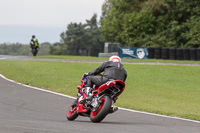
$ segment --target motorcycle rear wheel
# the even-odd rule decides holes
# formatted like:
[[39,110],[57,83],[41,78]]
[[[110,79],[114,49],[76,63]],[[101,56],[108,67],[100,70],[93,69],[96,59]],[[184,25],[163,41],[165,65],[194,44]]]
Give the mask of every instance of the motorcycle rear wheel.
[[98,123],[102,121],[107,115],[108,114],[112,104],[112,100],[109,96],[105,96],[100,99],[102,102],[99,109],[98,110],[94,112],[92,111],[90,114],[90,120],[95,123]]
[[67,118],[70,122],[71,121],[75,120],[78,116],[77,112],[77,108],[75,106],[75,110],[74,108],[73,112],[71,112],[72,108],[72,106],[70,106],[70,107],[67,114]]
[[38,51],[36,50],[38,49],[32,49],[32,52],[33,56],[36,56]]

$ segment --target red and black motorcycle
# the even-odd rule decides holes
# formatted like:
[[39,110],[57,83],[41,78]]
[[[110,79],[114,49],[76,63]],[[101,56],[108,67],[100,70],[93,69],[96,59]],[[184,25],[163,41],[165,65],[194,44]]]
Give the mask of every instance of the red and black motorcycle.
[[94,87],[91,94],[92,100],[86,100],[83,104],[81,100],[83,100],[87,95],[86,89],[84,87],[84,80],[86,80],[86,78],[84,76],[81,80],[81,85],[76,87],[79,91],[79,97],[77,101],[75,101],[76,103],[74,107],[74,104],[72,104],[69,109],[67,114],[67,118],[69,121],[73,121],[74,120],[79,116],[85,116],[89,117],[91,121],[97,123],[102,121],[110,112],[111,107],[114,101],[116,101],[117,97],[123,92],[125,88],[125,84],[123,81],[119,80],[117,80],[109,81],[97,88],[98,87]]

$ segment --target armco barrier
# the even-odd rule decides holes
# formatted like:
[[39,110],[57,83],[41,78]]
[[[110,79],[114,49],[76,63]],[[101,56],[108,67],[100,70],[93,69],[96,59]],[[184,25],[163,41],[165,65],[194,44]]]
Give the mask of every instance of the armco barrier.
[[150,47],[152,48],[148,48],[149,57],[147,58],[152,59],[161,59],[178,60],[198,60],[199,62],[200,58],[200,49],[197,49],[193,48],[189,49],[173,48],[156,48]]

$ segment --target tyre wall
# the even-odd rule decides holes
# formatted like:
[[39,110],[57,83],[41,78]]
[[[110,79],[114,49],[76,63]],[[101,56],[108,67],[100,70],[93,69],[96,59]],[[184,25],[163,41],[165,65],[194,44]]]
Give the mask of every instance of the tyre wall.
[[154,56],[155,48],[150,47],[149,49],[148,47],[148,58],[150,59],[154,59]]
[[174,48],[169,48],[169,60],[175,60],[176,58],[176,49]]
[[157,59],[161,59],[161,54],[162,50],[161,52],[162,49],[158,47],[159,48],[155,48],[154,53],[154,58]]
[[149,48],[148,49],[148,54],[149,52],[148,58],[151,59],[157,59],[174,60],[191,60],[196,61],[194,60],[200,61],[200,49],[190,48],[191,49],[186,48],[188,49],[174,48],[159,48],[161,47],[155,48],[151,47]]

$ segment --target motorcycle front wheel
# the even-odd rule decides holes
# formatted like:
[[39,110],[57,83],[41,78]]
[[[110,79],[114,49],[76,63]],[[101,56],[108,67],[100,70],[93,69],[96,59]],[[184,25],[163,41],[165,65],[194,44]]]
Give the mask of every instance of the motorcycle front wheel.
[[93,122],[98,123],[102,121],[107,115],[108,114],[112,104],[112,100],[109,96],[105,96],[100,99],[101,101],[100,106],[98,110],[94,112],[92,111],[90,114],[90,120]]
[[77,107],[73,108],[72,107],[71,105],[70,107],[67,114],[67,118],[70,122],[71,121],[75,120],[78,116],[77,111]]

